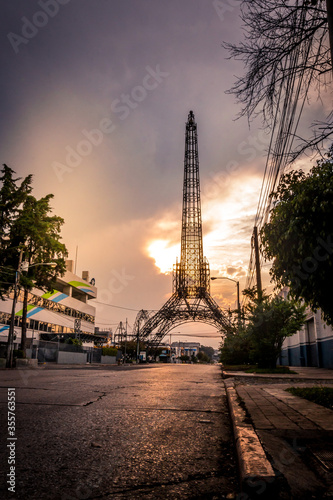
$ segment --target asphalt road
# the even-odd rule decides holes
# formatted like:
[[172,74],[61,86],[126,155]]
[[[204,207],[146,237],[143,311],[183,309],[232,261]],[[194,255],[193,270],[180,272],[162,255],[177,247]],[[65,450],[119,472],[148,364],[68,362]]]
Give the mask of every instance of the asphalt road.
[[[0,458],[3,472],[0,490],[0,498],[73,500],[80,499],[161,499],[211,499],[236,498],[238,489],[235,456],[224,388],[219,367],[208,365],[149,365],[144,367],[76,368],[0,371],[1,441]],[[7,409],[8,387],[15,387],[15,441],[8,439]],[[8,492],[10,466],[7,460],[11,458],[15,460],[12,475],[15,485],[15,493]],[[9,448],[7,443],[16,445]]]

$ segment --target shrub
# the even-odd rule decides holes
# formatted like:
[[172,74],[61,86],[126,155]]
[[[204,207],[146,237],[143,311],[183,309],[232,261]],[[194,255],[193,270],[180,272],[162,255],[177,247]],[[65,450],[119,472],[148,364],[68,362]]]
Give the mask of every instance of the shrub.
[[105,356],[116,356],[117,354],[117,349],[114,347],[103,347],[102,350],[102,355]]
[[223,364],[232,365],[241,365],[248,364],[250,358],[251,340],[247,331],[241,328],[238,332],[232,333],[228,333],[225,338],[221,350],[220,360]]

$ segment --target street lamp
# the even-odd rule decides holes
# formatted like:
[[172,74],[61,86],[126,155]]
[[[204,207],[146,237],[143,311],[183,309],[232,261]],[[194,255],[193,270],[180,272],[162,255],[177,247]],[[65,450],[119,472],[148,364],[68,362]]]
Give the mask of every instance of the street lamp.
[[239,281],[231,278],[225,277],[211,277],[211,280],[222,279],[224,279],[232,281],[235,283],[236,283],[237,289],[237,305],[239,321],[240,323],[241,315],[240,303],[239,288]]
[[29,264],[29,262],[27,261],[23,261],[20,266],[20,271],[28,271],[29,268],[39,265],[37,266],[43,266],[43,265],[55,267],[57,265],[55,262],[45,263],[41,263]]
[[14,290],[10,323],[9,327],[7,347],[6,360],[6,365],[9,369],[12,367],[13,359],[14,329],[15,313],[17,298],[17,287],[21,270],[22,256],[23,252],[21,249],[19,256],[18,268],[15,273]]

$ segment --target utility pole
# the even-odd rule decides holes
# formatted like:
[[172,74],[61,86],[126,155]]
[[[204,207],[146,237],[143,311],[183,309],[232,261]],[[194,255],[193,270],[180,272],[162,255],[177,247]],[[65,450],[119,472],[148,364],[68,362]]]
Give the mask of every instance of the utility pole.
[[239,286],[239,282],[237,279],[236,283],[237,291],[237,300],[238,318],[238,325],[242,324],[241,323],[241,316],[240,299],[240,293]]
[[120,332],[118,336],[118,339],[120,334],[120,347],[122,350],[123,334],[123,326],[122,321],[120,321],[119,326],[119,332]]
[[253,232],[253,239],[255,254],[255,261],[256,273],[257,287],[258,299],[261,300],[262,296],[262,284],[261,280],[260,263],[259,249],[258,240],[258,235],[257,228],[255,225]]
[[136,362],[138,365],[139,361],[139,351],[140,347],[139,338],[139,326],[138,324],[137,331],[137,340],[136,357]]
[[328,27],[329,31],[330,48],[331,54],[331,59],[332,71],[333,73],[333,0],[326,0],[327,10]]
[[13,298],[12,307],[11,317],[9,329],[7,346],[6,361],[6,365],[8,368],[12,368],[13,360],[13,348],[14,334],[15,314],[17,299],[17,295],[18,295],[17,291],[20,273],[21,273],[21,266],[22,260],[23,250],[21,250],[19,256],[18,268],[15,274],[14,289],[14,294]]
[[81,320],[80,318],[76,318],[74,321],[74,327],[75,339],[78,339],[80,343],[81,339],[80,335],[81,331]]
[[125,345],[124,358],[124,362],[126,365],[126,356],[127,340],[127,319],[126,317],[126,322],[125,337]]

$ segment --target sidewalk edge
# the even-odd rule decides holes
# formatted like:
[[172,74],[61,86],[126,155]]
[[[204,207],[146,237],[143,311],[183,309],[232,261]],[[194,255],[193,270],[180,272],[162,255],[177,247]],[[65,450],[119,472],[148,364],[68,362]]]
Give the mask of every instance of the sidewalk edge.
[[256,433],[251,423],[246,421],[246,415],[244,410],[240,405],[237,399],[238,396],[232,379],[224,380],[228,404],[233,430],[238,462],[240,480],[242,491],[252,491],[254,494],[254,488],[259,486],[265,490],[275,481],[276,476]]

